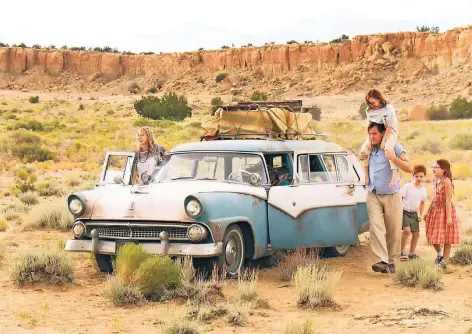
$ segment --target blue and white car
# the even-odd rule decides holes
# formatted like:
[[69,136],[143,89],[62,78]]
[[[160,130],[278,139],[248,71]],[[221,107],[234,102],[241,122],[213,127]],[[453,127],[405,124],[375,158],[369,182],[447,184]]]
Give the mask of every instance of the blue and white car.
[[207,259],[225,267],[229,276],[237,276],[245,261],[268,256],[275,250],[322,247],[325,255],[344,256],[350,247],[357,244],[359,235],[369,229],[366,205],[366,192],[362,168],[354,155],[332,142],[320,140],[286,140],[235,139],[194,142],[180,145],[172,149],[158,172],[144,185],[131,185],[136,154],[125,152],[107,153],[100,181],[95,189],[71,194],[68,199],[69,209],[75,217],[73,229],[74,239],[67,241],[65,250],[93,252],[101,270],[110,272],[112,259],[120,246],[127,242],[139,243],[151,253],[178,256],[190,255],[195,258]]

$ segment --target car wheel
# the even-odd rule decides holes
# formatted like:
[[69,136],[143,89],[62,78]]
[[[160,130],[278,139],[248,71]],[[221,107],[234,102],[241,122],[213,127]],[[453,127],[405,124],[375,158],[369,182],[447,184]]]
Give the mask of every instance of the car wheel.
[[238,276],[243,267],[245,255],[244,238],[243,234],[239,226],[235,225],[231,225],[225,232],[223,241],[223,245],[222,254],[218,257],[218,262],[220,269],[224,269],[226,273],[230,278],[234,278]]
[[326,247],[321,249],[319,254],[323,257],[344,257],[348,252],[349,251],[350,245],[337,245],[339,246]]
[[95,254],[95,256],[96,262],[98,267],[101,272],[110,273],[114,272],[113,271],[113,265],[112,260],[113,260],[111,255],[101,254]]

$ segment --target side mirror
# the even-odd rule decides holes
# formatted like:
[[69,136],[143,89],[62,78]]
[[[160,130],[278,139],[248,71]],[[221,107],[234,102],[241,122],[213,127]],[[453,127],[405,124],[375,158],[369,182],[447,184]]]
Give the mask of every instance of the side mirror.
[[124,184],[124,183],[123,179],[121,175],[116,175],[114,178],[114,183],[117,184]]

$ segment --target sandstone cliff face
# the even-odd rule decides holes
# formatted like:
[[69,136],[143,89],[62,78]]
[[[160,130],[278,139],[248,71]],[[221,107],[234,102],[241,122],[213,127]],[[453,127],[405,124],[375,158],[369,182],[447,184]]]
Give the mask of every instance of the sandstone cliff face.
[[241,69],[264,75],[291,72],[302,64],[316,71],[333,70],[338,66],[354,63],[363,59],[376,60],[383,58],[418,58],[428,67],[446,68],[460,63],[472,57],[472,26],[451,30],[441,34],[435,34],[411,32],[357,36],[353,39],[339,44],[319,44],[281,45],[209,51],[152,55],[126,55],[80,51],[41,50],[14,48],[0,48],[0,72],[9,73],[20,73],[32,69],[36,69],[53,76],[66,72],[82,75],[99,73],[108,80],[113,80],[124,74],[141,75],[151,75],[158,74],[173,77],[183,75],[190,70],[195,69],[214,72],[219,71]]

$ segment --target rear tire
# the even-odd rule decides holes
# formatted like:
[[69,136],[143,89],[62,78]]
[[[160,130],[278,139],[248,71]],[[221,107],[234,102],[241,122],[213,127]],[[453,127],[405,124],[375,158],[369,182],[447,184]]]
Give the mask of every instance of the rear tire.
[[101,254],[95,254],[95,258],[97,266],[101,272],[108,273],[112,274],[113,270],[113,258],[111,255]]
[[320,254],[321,256],[326,258],[335,257],[343,257],[348,253],[350,246],[348,245],[339,245],[337,246],[327,247],[320,249]]
[[218,266],[221,273],[226,273],[226,276],[230,278],[237,278],[243,267],[245,258],[245,245],[244,236],[239,226],[237,225],[232,225],[227,228],[224,235],[223,242],[222,254],[218,258]]

